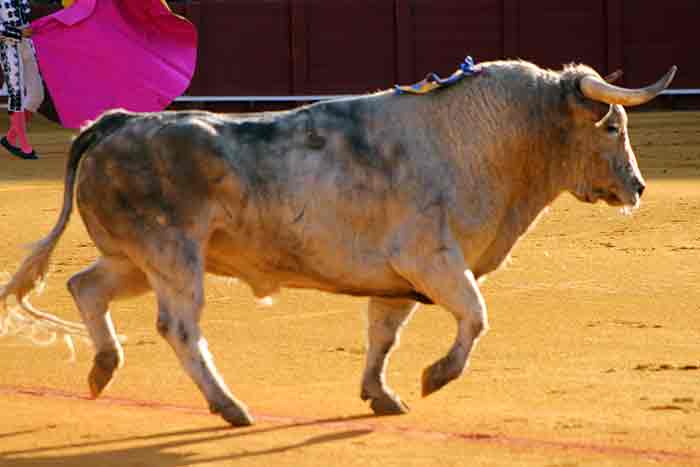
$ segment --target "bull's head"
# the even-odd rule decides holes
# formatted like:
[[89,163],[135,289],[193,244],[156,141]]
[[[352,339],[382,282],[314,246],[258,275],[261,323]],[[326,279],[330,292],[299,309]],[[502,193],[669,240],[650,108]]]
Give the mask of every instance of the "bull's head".
[[627,127],[627,116],[623,106],[637,106],[650,101],[668,87],[676,72],[675,65],[666,75],[657,82],[647,87],[639,89],[628,89],[612,85],[590,69],[586,72],[579,68],[569,81],[568,104],[572,113],[575,127],[569,143],[573,145],[577,169],[576,174],[569,189],[579,200],[594,203],[601,200],[615,206],[636,207],[646,185],[638,166],[636,158],[630,143]]

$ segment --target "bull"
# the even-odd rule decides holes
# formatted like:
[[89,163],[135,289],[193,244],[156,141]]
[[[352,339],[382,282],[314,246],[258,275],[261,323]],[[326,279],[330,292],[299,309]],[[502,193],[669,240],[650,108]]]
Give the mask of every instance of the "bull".
[[456,339],[446,355],[422,371],[422,395],[427,396],[461,375],[479,338],[488,329],[487,308],[478,281],[497,268],[546,207],[565,191],[590,204],[601,200],[612,206],[637,207],[645,185],[628,137],[626,107],[648,103],[672,82],[675,66],[655,84],[636,90],[614,86],[586,65],[570,65],[559,71],[545,70],[525,61],[497,61],[477,65],[475,76],[422,96],[398,95],[390,91],[317,103],[289,111],[236,117],[200,111],[179,111],[139,114],[119,110],[107,112],[80,132],[71,147],[66,170],[63,206],[54,229],[38,242],[0,293],[1,300],[14,294],[21,302],[46,273],[50,257],[69,220],[75,198],[87,230],[101,255],[92,265],[71,277],[67,283],[97,353],[87,381],[95,398],[108,386],[125,358],[108,309],[110,302],[154,291],[157,297],[157,331],[165,338],[212,409],[235,427],[254,423],[246,405],[235,398],[218,373],[199,324],[205,301],[203,287],[205,273],[238,278],[248,284],[256,297],[267,297],[285,286],[369,297],[367,353],[360,394],[376,414],[402,414],[409,409],[385,382],[385,367],[402,329],[420,303],[438,304],[456,319]]

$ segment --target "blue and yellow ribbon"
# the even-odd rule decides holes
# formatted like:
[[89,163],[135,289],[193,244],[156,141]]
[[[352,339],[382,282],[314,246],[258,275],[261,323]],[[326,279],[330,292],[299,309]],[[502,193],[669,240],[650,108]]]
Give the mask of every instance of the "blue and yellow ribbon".
[[467,76],[472,76],[478,73],[474,61],[471,56],[467,56],[462,64],[460,64],[459,69],[450,76],[444,79],[439,77],[436,73],[431,73],[423,80],[415,84],[402,86],[397,84],[395,87],[395,94],[400,95],[405,93],[414,94],[426,94],[436,89],[452,85]]

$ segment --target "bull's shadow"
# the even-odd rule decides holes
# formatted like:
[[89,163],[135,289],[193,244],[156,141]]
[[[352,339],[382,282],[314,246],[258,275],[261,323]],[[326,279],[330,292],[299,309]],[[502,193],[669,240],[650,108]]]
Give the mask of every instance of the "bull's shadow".
[[[334,423],[341,423],[373,417],[369,414],[351,417],[315,420],[307,422],[286,424],[260,428],[244,429],[233,429],[228,426],[220,426],[187,430],[180,430],[146,435],[117,438],[106,440],[58,445],[52,445],[30,449],[0,451],[0,467],[39,467],[56,466],[73,467],[96,466],[100,467],[138,465],[177,467],[250,458],[270,456],[292,450],[320,444],[336,442],[367,435],[373,432],[372,427],[337,430],[325,434],[309,436],[305,433],[299,433],[296,441],[289,443],[272,442],[277,446],[252,451],[246,444],[235,444],[235,440],[283,430],[317,427]],[[195,448],[212,442],[227,443],[227,454],[207,457],[204,447],[199,451]],[[41,428],[11,433],[0,433],[0,439],[24,436],[40,436]],[[110,447],[126,443],[139,445],[124,447]],[[60,452],[80,450],[84,452],[65,454]],[[171,452],[184,449],[188,448],[187,452]]]

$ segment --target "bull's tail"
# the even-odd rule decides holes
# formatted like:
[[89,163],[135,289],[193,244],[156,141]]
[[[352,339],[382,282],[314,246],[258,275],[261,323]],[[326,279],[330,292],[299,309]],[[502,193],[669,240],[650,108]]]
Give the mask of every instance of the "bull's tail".
[[[83,156],[89,148],[116,129],[122,126],[133,115],[123,111],[113,111],[105,114],[96,121],[87,126],[73,142],[70,151],[66,166],[64,185],[63,205],[58,220],[48,235],[30,246],[31,251],[21,264],[17,271],[6,284],[0,287],[0,302],[6,304],[7,298],[14,295],[21,309],[38,324],[61,333],[68,334],[87,335],[84,327],[80,324],[63,320],[51,314],[34,309],[25,297],[44,281],[48,268],[50,258],[70,219],[73,207],[73,194],[78,167]],[[0,320],[0,335],[3,335],[3,324]],[[5,326],[9,327],[6,321]]]

